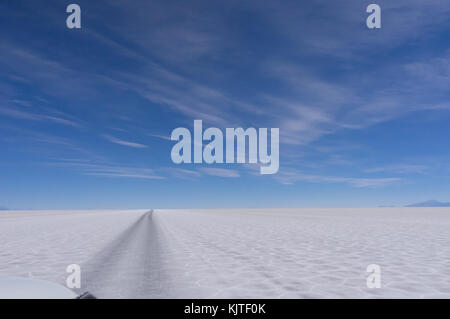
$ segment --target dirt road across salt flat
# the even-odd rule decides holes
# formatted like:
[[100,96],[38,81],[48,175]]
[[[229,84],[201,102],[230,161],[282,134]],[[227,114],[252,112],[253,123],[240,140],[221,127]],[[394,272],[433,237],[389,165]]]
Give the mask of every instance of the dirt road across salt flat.
[[[82,290],[88,290],[99,297],[122,298],[371,298],[383,297],[420,298],[450,298],[450,208],[379,208],[375,209],[281,209],[259,210],[204,210],[178,211],[160,210],[150,213],[146,210],[136,211],[69,211],[47,212],[0,212],[0,275],[32,276],[65,284],[65,267],[70,264],[80,264],[82,271]],[[365,271],[369,264],[378,264],[381,270],[381,288],[369,289],[365,282],[370,274]]]

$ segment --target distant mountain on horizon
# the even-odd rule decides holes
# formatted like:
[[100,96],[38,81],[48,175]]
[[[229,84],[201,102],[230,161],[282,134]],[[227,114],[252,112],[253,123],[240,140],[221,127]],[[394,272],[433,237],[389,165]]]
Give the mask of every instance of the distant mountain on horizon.
[[0,210],[8,210],[8,208],[1,206],[0,205]]
[[404,207],[450,207],[450,202],[442,202],[435,200],[431,200],[423,202],[407,205]]

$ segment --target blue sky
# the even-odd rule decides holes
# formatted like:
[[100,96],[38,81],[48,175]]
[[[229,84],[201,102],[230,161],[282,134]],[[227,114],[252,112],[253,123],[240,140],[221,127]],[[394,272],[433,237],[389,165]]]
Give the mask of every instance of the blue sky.
[[[18,0],[0,2],[0,206],[16,209],[255,207],[341,207],[399,205],[431,199],[450,200],[450,126],[450,3],[436,0],[424,1],[206,1],[31,1]],[[208,165],[171,163],[170,152],[174,142],[167,139],[176,127],[192,128],[194,119],[202,119],[204,127],[280,127],[280,171],[274,175],[260,175],[255,166],[234,164]],[[367,4],[378,3],[382,10],[382,29],[368,30],[365,24]],[[82,27],[79,31],[66,28],[66,5],[78,3],[82,10]]]

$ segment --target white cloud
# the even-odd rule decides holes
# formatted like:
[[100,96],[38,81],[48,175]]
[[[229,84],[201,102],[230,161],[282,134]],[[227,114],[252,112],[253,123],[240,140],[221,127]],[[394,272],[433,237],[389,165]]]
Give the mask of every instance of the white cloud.
[[147,148],[148,146],[141,144],[124,140],[118,139],[109,135],[103,134],[105,135],[102,135],[104,138],[113,143],[124,146],[135,148]]
[[401,174],[420,173],[424,173],[427,169],[428,171],[429,167],[424,165],[411,165],[406,164],[402,165],[390,165],[382,167],[378,167],[370,168],[363,170],[366,173],[375,173],[388,172],[392,172]]
[[240,173],[237,171],[232,169],[214,168],[207,167],[203,167],[198,169],[199,171],[208,175],[213,176],[231,178],[235,178],[240,177]]
[[79,172],[83,175],[95,176],[104,177],[127,178],[142,179],[164,179],[165,177],[158,175],[153,169],[136,167],[125,166],[105,164],[99,164],[91,162],[76,161],[72,161],[62,161],[55,163],[49,163],[49,165],[64,167],[66,167],[77,170]]
[[380,178],[342,177],[320,175],[304,174],[295,170],[284,170],[274,177],[279,181],[284,184],[294,184],[297,182],[326,183],[343,183],[357,188],[374,187],[379,187],[386,186],[393,183],[398,182],[403,180],[397,177]]
[[204,175],[200,172],[196,170],[187,169],[172,167],[164,169],[168,172],[168,173],[177,178],[186,179],[195,179],[203,176]]
[[56,123],[68,126],[76,127],[80,127],[80,124],[72,120],[71,120],[56,116],[33,113],[28,111],[21,110],[17,108],[0,107],[0,115],[2,115],[18,119],[28,120],[35,121],[47,121]]
[[159,134],[155,134],[149,133],[148,136],[149,136],[157,138],[164,140],[171,141],[171,138],[168,136],[163,135]]

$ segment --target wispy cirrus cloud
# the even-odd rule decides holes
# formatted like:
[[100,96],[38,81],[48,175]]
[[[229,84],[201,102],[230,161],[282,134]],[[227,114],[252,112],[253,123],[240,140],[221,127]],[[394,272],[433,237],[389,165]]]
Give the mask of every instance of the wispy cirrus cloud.
[[16,119],[20,119],[34,121],[47,121],[68,126],[76,127],[80,127],[80,124],[72,120],[57,116],[40,114],[27,111],[18,109],[19,108],[0,107],[0,115],[11,117]]
[[232,169],[216,168],[206,167],[202,167],[197,170],[207,175],[219,177],[232,178],[236,178],[240,177],[240,175],[239,171]]
[[168,136],[163,135],[159,134],[155,134],[149,133],[148,136],[153,137],[164,140],[171,141],[172,141],[170,137]]
[[51,134],[32,129],[30,129],[17,125],[1,125],[0,130],[4,141],[10,143],[14,144],[16,148],[21,149],[27,152],[37,152],[40,156],[44,156],[47,154],[51,154],[51,156],[59,156],[56,154],[65,154],[68,152],[72,154],[71,157],[75,154],[80,154],[96,160],[103,158],[83,145],[78,141],[56,134]]
[[325,0],[316,0],[306,3],[299,1],[290,1],[286,3],[272,1],[263,6],[254,5],[254,10],[260,13],[264,19],[284,37],[289,39],[291,50],[296,50],[305,55],[309,54],[320,55],[330,58],[336,58],[341,60],[350,59],[361,61],[367,58],[363,54],[369,48],[377,53],[381,51],[400,47],[406,43],[422,38],[430,32],[439,32],[443,24],[447,23],[450,9],[446,1],[436,0],[430,0],[425,2],[420,0],[400,0],[396,1],[378,0],[377,4],[381,6],[383,14],[383,24],[381,32],[367,32],[365,25],[366,14],[365,10],[369,2],[358,1],[332,2]]
[[120,178],[145,179],[154,180],[165,179],[165,177],[160,175],[156,173],[154,169],[137,167],[108,164],[94,163],[96,162],[81,160],[75,160],[71,159],[69,160],[62,160],[55,162],[45,163],[48,165],[68,168],[76,171],[83,175],[103,177]]
[[389,185],[393,183],[402,181],[402,179],[397,177],[373,178],[355,177],[351,177],[329,176],[323,175],[305,174],[301,172],[294,170],[286,170],[274,177],[283,184],[294,184],[298,182],[325,183],[336,183],[347,184],[354,187],[358,188],[375,187],[381,187]]
[[177,178],[183,179],[194,180],[202,177],[203,175],[202,173],[196,170],[192,169],[183,168],[177,167],[169,167],[164,169],[163,169],[167,175]]
[[142,144],[138,143],[124,140],[116,138],[112,136],[105,134],[103,134],[102,137],[111,142],[116,144],[133,148],[139,148],[141,149],[146,148],[149,146]]
[[391,172],[401,174],[409,174],[413,173],[417,174],[424,173],[429,169],[429,167],[425,165],[411,165],[406,164],[402,165],[389,165],[382,167],[377,167],[364,169],[363,172],[368,173],[374,173]]

